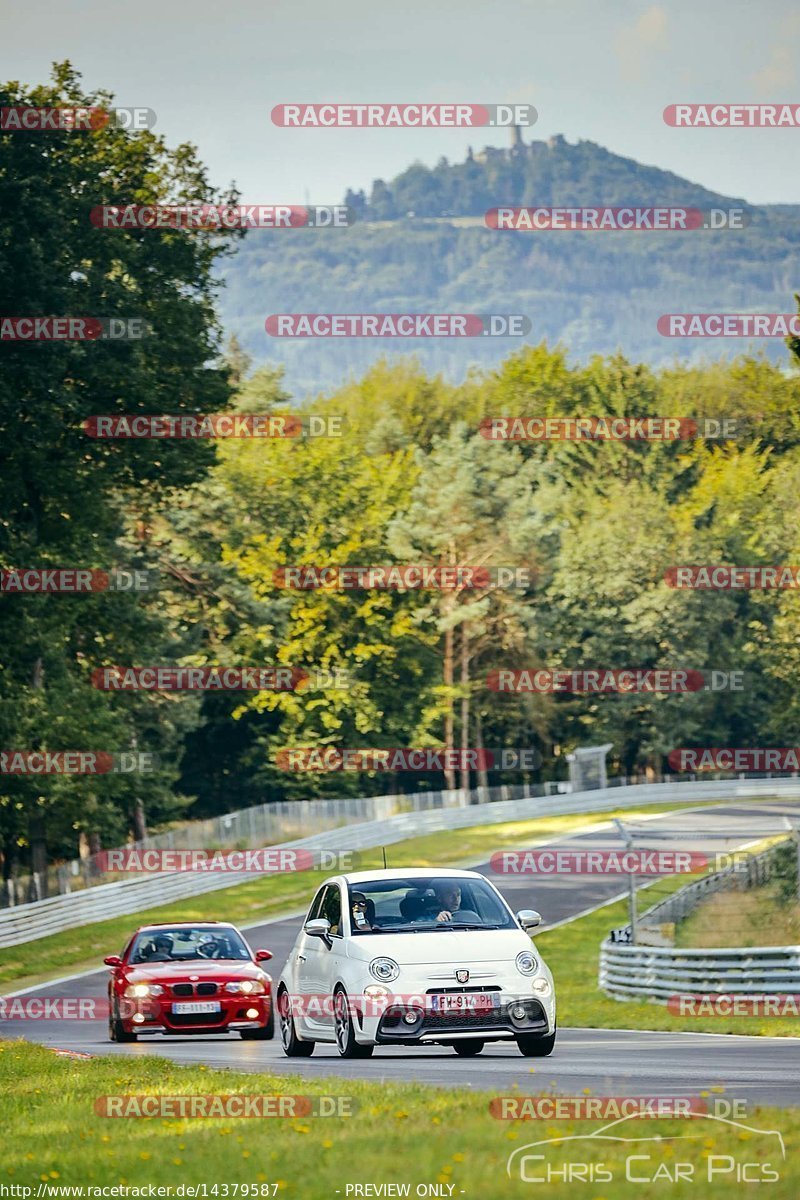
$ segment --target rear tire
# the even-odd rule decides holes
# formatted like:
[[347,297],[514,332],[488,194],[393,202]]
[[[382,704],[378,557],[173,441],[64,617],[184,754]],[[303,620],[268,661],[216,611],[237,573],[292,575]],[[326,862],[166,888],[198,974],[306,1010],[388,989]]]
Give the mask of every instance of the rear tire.
[[552,1034],[547,1036],[531,1035],[519,1035],[516,1040],[521,1054],[527,1057],[544,1057],[550,1055],[554,1047],[556,1039],[556,1030]]
[[315,1041],[301,1041],[297,1036],[291,1011],[291,1003],[288,993],[284,990],[278,994],[278,1007],[282,1046],[284,1053],[287,1057],[309,1057],[314,1053]]
[[357,1042],[352,1017],[346,992],[340,988],[334,993],[334,1018],[337,1049],[341,1058],[366,1058],[372,1056],[374,1044],[362,1044]]
[[453,1048],[456,1054],[461,1057],[472,1057],[478,1055],[483,1051],[485,1044],[484,1040],[476,1039],[460,1041],[453,1043]]

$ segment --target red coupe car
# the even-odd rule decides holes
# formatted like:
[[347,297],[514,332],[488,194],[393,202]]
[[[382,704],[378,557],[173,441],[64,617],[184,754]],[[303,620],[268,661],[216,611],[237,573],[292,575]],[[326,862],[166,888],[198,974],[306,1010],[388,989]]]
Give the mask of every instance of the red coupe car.
[[274,1037],[274,1014],[272,1000],[272,978],[258,965],[272,957],[271,951],[261,949],[253,952],[240,932],[232,924],[208,922],[147,925],[137,930],[120,956],[108,956],[103,961],[112,969],[109,981],[109,1036],[112,1041],[132,1042],[142,1033],[205,1034],[238,1031],[243,1039],[270,1039]]

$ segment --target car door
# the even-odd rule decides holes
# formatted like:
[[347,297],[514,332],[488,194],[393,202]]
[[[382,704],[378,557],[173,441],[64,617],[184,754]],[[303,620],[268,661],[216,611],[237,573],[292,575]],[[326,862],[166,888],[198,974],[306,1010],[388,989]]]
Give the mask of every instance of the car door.
[[304,992],[308,997],[314,997],[314,1002],[309,1007],[306,1024],[309,1035],[328,1040],[333,1039],[334,1027],[331,997],[339,954],[343,943],[341,890],[337,883],[324,885],[312,916],[326,919],[331,924],[330,945],[322,938],[305,936],[303,952],[306,961],[301,964],[305,983]]

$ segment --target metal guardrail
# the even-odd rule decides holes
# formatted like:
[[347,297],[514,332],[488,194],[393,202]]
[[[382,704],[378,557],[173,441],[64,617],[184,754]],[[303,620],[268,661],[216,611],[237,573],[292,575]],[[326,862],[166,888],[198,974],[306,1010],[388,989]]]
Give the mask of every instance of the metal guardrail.
[[671,997],[680,995],[800,993],[800,946],[765,947],[730,949],[682,949],[619,944],[607,941],[601,946],[600,969],[600,985],[603,991],[618,999],[644,999],[665,1003]]
[[[686,948],[626,944],[609,938],[602,943],[600,951],[599,985],[604,992],[617,999],[645,999],[662,1003],[678,995],[692,995],[800,993],[800,946],[721,948]],[[695,909],[707,896],[723,890],[743,890],[766,882],[771,876],[773,861],[782,842],[753,856],[746,862],[709,875],[686,886],[650,909],[638,919],[637,928],[643,932],[649,926],[682,919]]]
[[[517,789],[528,793],[520,798],[480,802],[477,793],[444,793],[451,804],[424,812],[402,812],[382,819],[338,826],[279,846],[356,851],[388,845],[423,834],[522,819],[581,812],[598,812],[675,802],[705,802],[715,799],[742,799],[767,796],[800,798],[800,779],[772,779],[728,780],[620,786],[554,797],[532,797],[528,788]],[[259,877],[253,873],[209,873],[186,871],[122,880],[0,911],[0,947],[23,944],[72,928],[155,907],[171,901],[220,890]]]

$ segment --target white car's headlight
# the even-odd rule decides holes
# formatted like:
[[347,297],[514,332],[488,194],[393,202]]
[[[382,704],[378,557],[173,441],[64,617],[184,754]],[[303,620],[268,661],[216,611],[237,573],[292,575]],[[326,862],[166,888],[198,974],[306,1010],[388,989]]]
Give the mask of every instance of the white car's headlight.
[[255,980],[230,981],[224,985],[226,993],[247,995],[264,994],[266,990],[263,982]]
[[372,999],[387,996],[391,994],[389,989],[383,985],[375,984],[369,984],[364,989],[364,995]]
[[163,994],[164,988],[159,984],[137,983],[128,986],[125,990],[124,995],[128,998],[144,998]]
[[529,976],[534,975],[538,968],[538,961],[534,955],[529,951],[521,951],[516,958],[516,965],[517,969],[522,975]]
[[394,980],[398,977],[400,969],[398,965],[393,959],[386,957],[379,957],[371,961],[369,965],[369,972],[374,978],[383,983],[390,982]]
[[541,995],[548,995],[552,989],[549,980],[545,977],[541,976],[531,980],[531,987],[533,991]]

